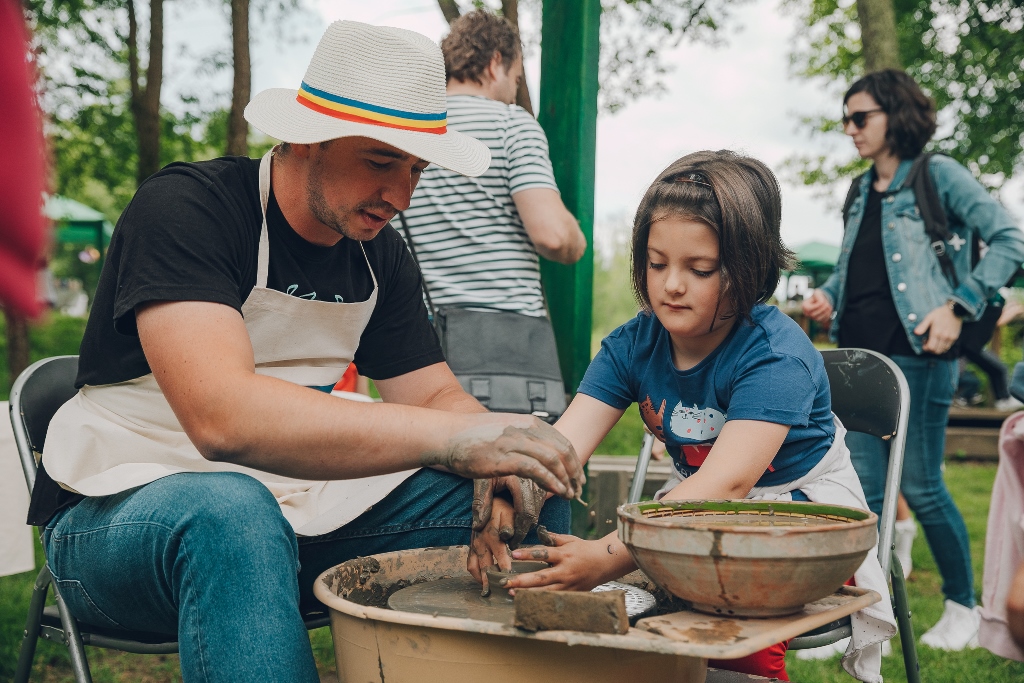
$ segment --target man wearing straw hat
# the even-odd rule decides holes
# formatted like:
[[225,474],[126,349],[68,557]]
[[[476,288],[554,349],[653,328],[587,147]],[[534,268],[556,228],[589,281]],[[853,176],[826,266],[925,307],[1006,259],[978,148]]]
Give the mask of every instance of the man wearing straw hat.
[[[490,155],[481,143],[446,129],[444,64],[438,46],[415,32],[340,21],[327,28],[298,90],[272,89],[258,94],[245,110],[248,122],[284,143],[259,161],[238,157],[169,166],[145,182],[118,222],[83,342],[76,395],[52,419],[28,521],[44,526],[44,541],[53,576],[73,615],[91,624],[176,634],[184,680],[318,681],[301,614],[318,573],[352,557],[408,548],[466,543],[489,516],[491,491],[508,487],[528,524],[544,497],[527,479],[565,499],[578,495],[584,476],[570,444],[550,427],[530,416],[490,414],[462,390],[445,364],[424,309],[418,271],[389,219],[408,205],[420,173],[431,162],[470,176],[486,170]],[[351,361],[375,381],[385,404],[355,403],[332,397],[328,392]],[[477,543],[479,565],[509,561],[498,533]],[[569,506],[555,497],[540,512],[540,521],[566,531]]]

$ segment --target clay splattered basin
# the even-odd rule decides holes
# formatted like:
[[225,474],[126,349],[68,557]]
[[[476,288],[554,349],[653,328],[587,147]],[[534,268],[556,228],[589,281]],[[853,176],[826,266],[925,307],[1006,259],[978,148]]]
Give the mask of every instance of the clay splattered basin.
[[618,534],[640,569],[663,589],[690,603],[694,609],[714,614],[746,616],[777,616],[796,613],[806,604],[832,594],[850,578],[877,543],[877,517],[873,513],[849,507],[803,502],[755,501],[663,501],[625,505],[618,507]]
[[340,683],[564,683],[571,681],[619,683],[623,681],[671,681],[675,683],[704,683],[707,655],[692,645],[633,628],[624,635],[555,631],[528,633],[509,624],[478,619],[437,616],[387,609],[388,598],[400,589],[418,583],[468,575],[466,571],[467,546],[457,546],[395,552],[351,560],[322,573],[313,587],[317,598],[329,608]]

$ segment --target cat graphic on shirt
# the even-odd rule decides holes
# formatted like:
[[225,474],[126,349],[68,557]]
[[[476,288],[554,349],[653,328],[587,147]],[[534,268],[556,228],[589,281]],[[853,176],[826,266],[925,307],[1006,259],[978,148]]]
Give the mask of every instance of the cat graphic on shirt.
[[691,407],[684,406],[680,401],[673,410],[670,417],[669,428],[674,435],[680,439],[705,442],[694,444],[683,444],[680,448],[680,453],[687,465],[694,467],[700,467],[706,459],[713,444],[709,442],[717,437],[726,421],[726,415],[716,408],[698,408],[696,404]]

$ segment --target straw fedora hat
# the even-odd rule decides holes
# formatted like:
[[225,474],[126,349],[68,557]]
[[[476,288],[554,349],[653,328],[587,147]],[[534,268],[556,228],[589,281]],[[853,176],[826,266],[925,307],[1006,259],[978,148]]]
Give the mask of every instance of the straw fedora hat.
[[262,91],[251,100],[244,112],[247,121],[269,136],[289,143],[310,144],[342,137],[363,136],[381,141],[422,159],[467,176],[479,176],[490,164],[490,150],[475,138],[447,129],[445,68],[441,51],[437,44],[421,34],[398,28],[374,26],[352,21],[337,21],[330,25],[318,45],[299,89],[274,88]]

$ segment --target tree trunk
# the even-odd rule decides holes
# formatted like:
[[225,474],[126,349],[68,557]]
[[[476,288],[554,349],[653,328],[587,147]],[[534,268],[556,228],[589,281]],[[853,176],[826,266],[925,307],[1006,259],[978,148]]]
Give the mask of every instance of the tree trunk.
[[141,183],[160,168],[160,98],[162,83],[163,39],[163,0],[150,0],[150,24],[149,61],[145,75],[145,88],[141,84],[138,54],[138,29],[134,6],[135,0],[128,1],[129,24],[128,50],[129,54],[129,70],[131,93],[131,108],[135,125],[138,149],[137,184]]
[[11,313],[9,309],[5,311],[6,323],[6,334],[9,380],[11,386],[23,370],[28,367],[30,358],[29,351],[28,327],[26,319]]
[[450,24],[460,17],[461,13],[457,4],[456,0],[438,0],[439,6],[446,21]]
[[232,100],[228,123],[226,155],[244,156],[248,154],[248,126],[243,114],[251,93],[251,79],[249,41],[249,0],[231,0],[232,39],[233,53],[233,77]]
[[902,69],[902,64],[900,58],[895,16],[892,0],[856,0],[857,11],[862,35],[862,55],[864,59],[865,74],[889,68]]
[[[523,108],[532,115],[534,115],[531,98],[526,79],[525,68],[524,64],[523,76],[518,85],[516,97],[516,104]],[[519,32],[518,11],[518,0],[502,0],[502,14]]]

